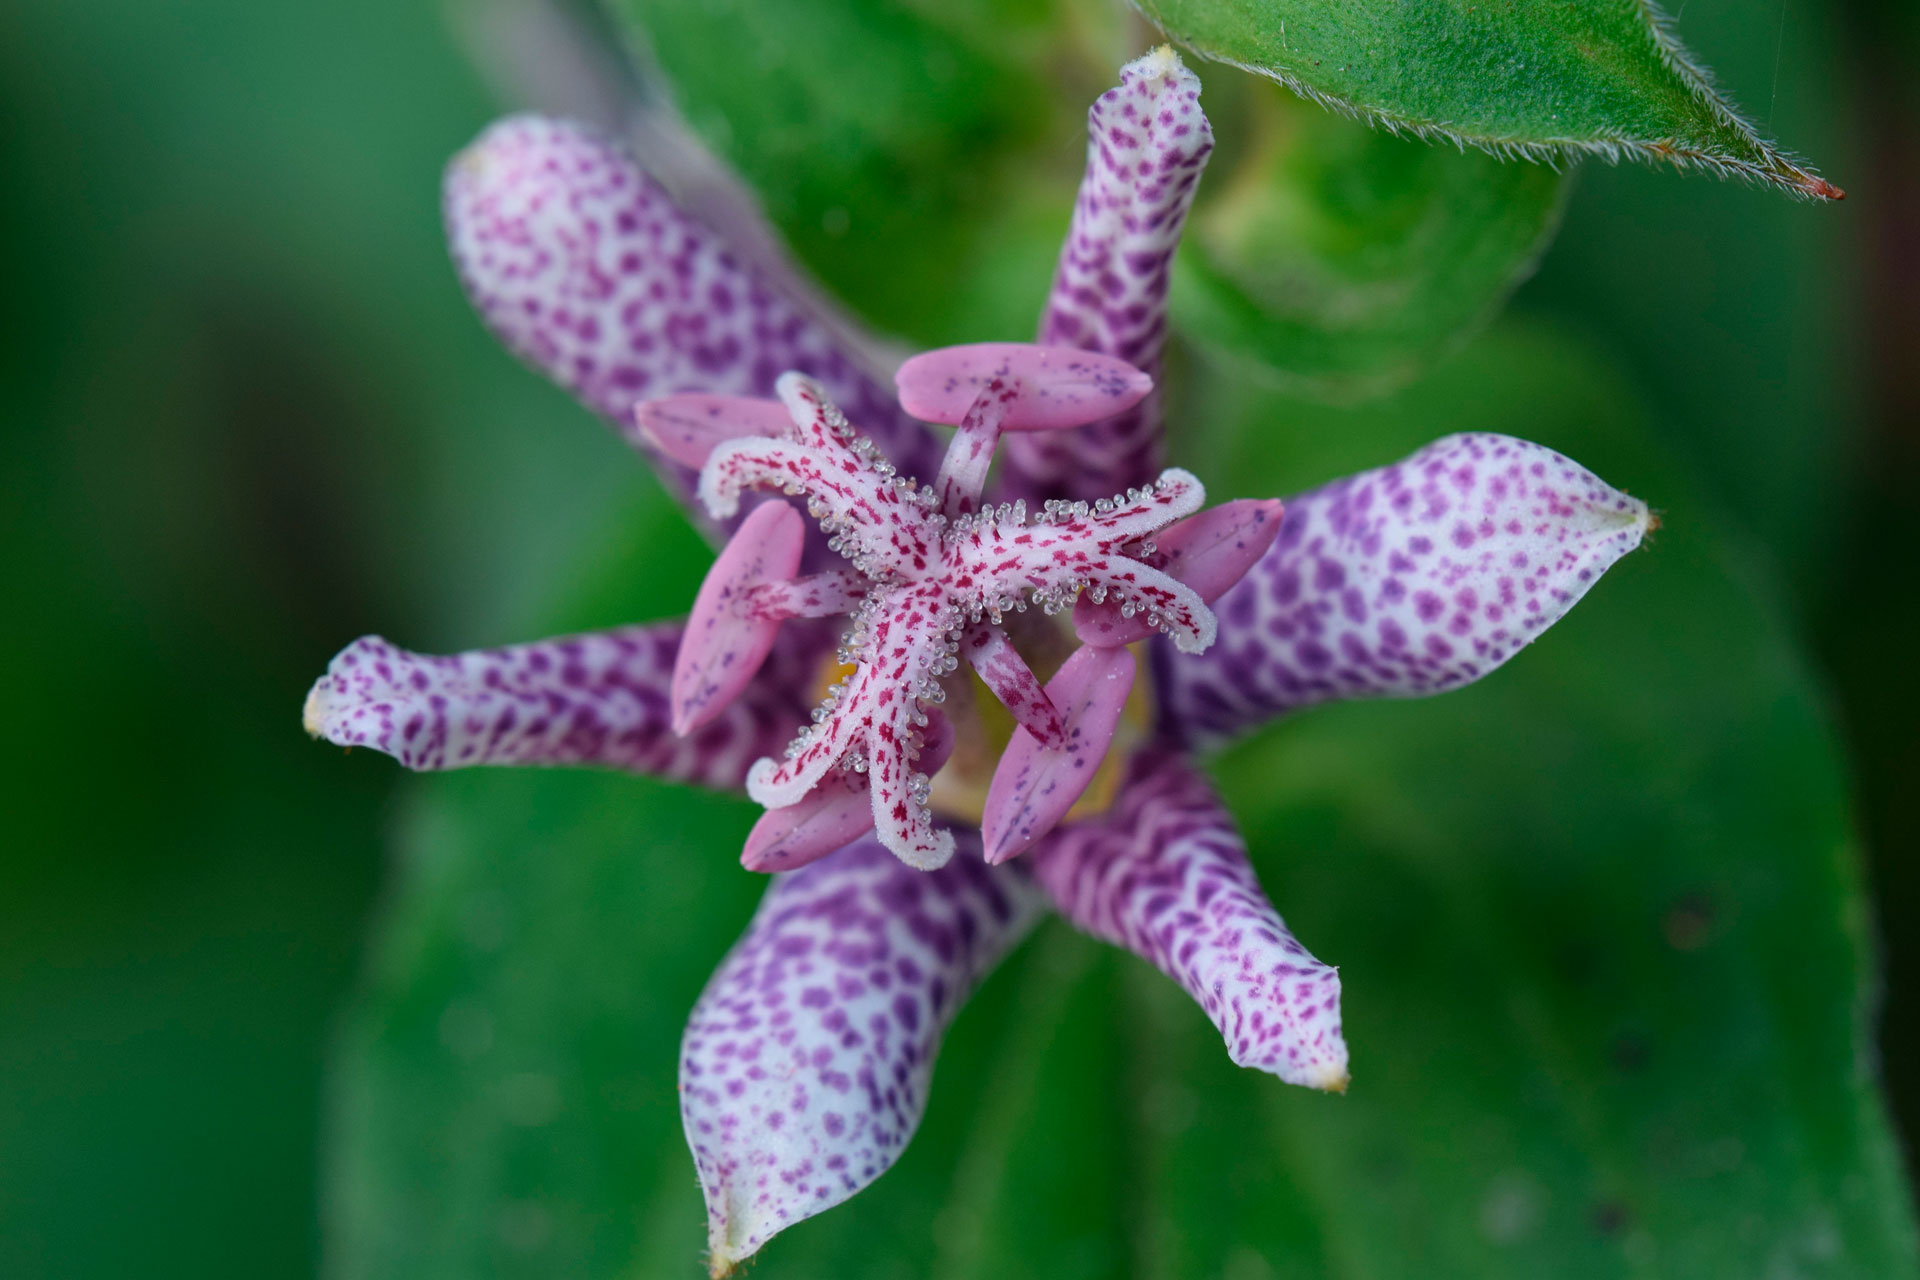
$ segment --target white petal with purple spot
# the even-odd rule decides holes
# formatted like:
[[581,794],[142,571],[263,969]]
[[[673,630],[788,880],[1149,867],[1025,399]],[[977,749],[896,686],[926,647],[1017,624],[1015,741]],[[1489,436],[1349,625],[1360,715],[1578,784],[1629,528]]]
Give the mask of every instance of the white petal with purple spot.
[[752,761],[786,738],[801,703],[798,693],[817,648],[817,635],[798,634],[776,647],[761,678],[707,725],[684,739],[670,728],[670,683],[682,625],[666,622],[450,656],[427,656],[403,650],[376,636],[363,637],[338,654],[308,695],[303,717],[308,732],[344,747],[363,746],[392,755],[410,769],[429,771],[488,764],[582,764],[608,766],[720,787],[738,787]]
[[1389,467],[1357,474],[1286,502],[1278,540],[1249,573],[1214,605],[1219,627],[1214,648],[1199,656],[1155,653],[1163,722],[1176,740],[1199,744],[1223,739],[1290,710],[1335,698],[1432,695],[1470,682],[1500,666],[1567,612],[1619,558],[1636,547],[1653,523],[1648,508],[1549,448],[1496,434],[1450,436]]
[[[638,399],[687,392],[766,397],[781,373],[797,369],[819,380],[899,462],[931,474],[939,449],[931,433],[899,411],[888,388],[863,372],[824,324],[733,255],[714,233],[684,213],[623,150],[576,124],[521,115],[496,123],[450,164],[444,183],[444,211],[451,250],[467,293],[491,329],[516,353],[570,391],[630,439],[641,438],[630,412]],[[664,466],[684,493],[691,475],[671,461]]]
[[1028,857],[1034,874],[1058,910],[1082,930],[1141,955],[1181,985],[1220,1029],[1234,1063],[1278,1075],[1285,1082],[1343,1092],[1348,1082],[1348,1051],[1341,1033],[1339,976],[1297,941],[1259,886],[1233,819],[1202,778],[1172,752],[1148,752],[1136,757],[1121,788],[1118,806],[1099,820],[1062,829]]
[[[1164,46],[1124,66],[1120,85],[1100,97],[1089,110],[1086,169],[1039,333],[1042,345],[1076,347],[1115,356],[1156,377],[1165,334],[1171,265],[1189,207],[1213,145],[1211,128],[1199,104],[1200,82],[1170,47]],[[1008,487],[1022,496],[1092,498],[1139,484],[1159,470],[1163,453],[1161,399],[1156,392],[1135,406],[1101,422],[1057,434],[1014,437],[1008,442]]]
[[682,1116],[708,1206],[712,1270],[720,1276],[788,1226],[845,1200],[873,1181],[897,1159],[921,1119],[939,1040],[957,1010],[987,971],[1026,933],[1041,912],[1040,898],[1023,874],[984,867],[975,840],[940,871],[909,869],[876,842],[864,841],[773,881],[746,933],[724,960],[692,1013],[681,1054]]

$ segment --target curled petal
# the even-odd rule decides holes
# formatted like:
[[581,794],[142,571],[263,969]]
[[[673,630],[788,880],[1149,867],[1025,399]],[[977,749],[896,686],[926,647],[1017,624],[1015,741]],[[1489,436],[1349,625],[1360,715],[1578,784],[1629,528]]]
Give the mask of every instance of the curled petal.
[[1548,448],[1500,435],[1472,434],[1447,437],[1392,466],[1356,475],[1288,501],[1278,541],[1217,604],[1218,642],[1201,657],[1156,653],[1156,675],[1165,731],[1176,741],[1194,744],[1221,740],[1290,710],[1333,698],[1427,695],[1469,683],[1499,666],[1566,613],[1615,561],[1638,545],[1653,521],[1646,506]]
[[1078,649],[1047,684],[1045,692],[1061,716],[1065,739],[1060,747],[1043,747],[1024,726],[1015,730],[990,783],[982,821],[984,847],[989,864],[1002,863],[1029,848],[1056,825],[1089,786],[1115,735],[1135,675],[1135,660],[1127,649],[1100,649],[1089,646]]
[[410,769],[429,771],[488,764],[581,764],[613,767],[720,787],[739,787],[751,762],[785,740],[804,708],[800,693],[818,651],[813,636],[777,648],[763,678],[690,738],[677,736],[670,725],[670,683],[682,625],[673,621],[444,657],[413,654],[376,637],[361,638],[338,655],[307,697],[304,718],[308,732],[344,747],[364,746],[393,756]]
[[901,406],[917,419],[958,426],[982,391],[995,380],[1020,384],[1022,391],[1000,426],[1007,431],[1049,430],[1084,425],[1132,408],[1152,392],[1153,378],[1122,359],[1064,345],[1051,347],[1017,343],[982,343],[935,349],[906,360],[894,376]]
[[[1212,132],[1199,103],[1200,83],[1165,46],[1123,67],[1121,84],[1100,97],[1090,109],[1086,170],[1039,333],[1040,343],[1076,347],[1117,357],[1155,376],[1164,339],[1171,263],[1189,207],[1212,146]],[[1008,484],[1023,496],[1092,498],[1141,483],[1159,469],[1162,449],[1160,398],[1156,395],[1105,421],[1059,433],[1017,436],[1007,441]]]
[[851,426],[825,390],[818,382],[797,371],[788,371],[776,379],[776,395],[786,410],[791,424],[789,434],[814,447],[830,449],[848,444],[853,436]]
[[1260,888],[1232,819],[1204,781],[1173,753],[1148,751],[1131,761],[1117,807],[1097,821],[1064,828],[1042,843],[1026,861],[1055,907],[1080,929],[1140,955],[1183,986],[1220,1030],[1235,1064],[1273,1073],[1288,1083],[1340,1092],[1348,1083],[1348,1051],[1341,1033],[1339,977],[1335,969],[1317,960],[1297,941]]
[[752,607],[755,588],[791,579],[798,568],[805,541],[805,524],[797,511],[782,503],[768,503],[756,508],[742,523],[711,566],[687,620],[671,683],[674,732],[684,734],[719,715],[748,685],[773,645],[782,621]]
[[877,741],[867,770],[876,838],[907,866],[924,871],[937,869],[947,864],[956,853],[957,843],[953,831],[935,825],[929,807],[930,775],[902,752],[884,749]]
[[833,516],[849,520],[852,505],[863,492],[851,492],[840,480],[833,460],[814,447],[788,439],[739,438],[720,443],[712,451],[699,476],[697,496],[710,514],[721,519],[738,514],[742,493],[755,488],[780,488],[808,494],[824,504],[831,503]]
[[671,460],[695,470],[703,466],[715,448],[728,440],[746,437],[780,437],[792,424],[785,407],[777,400],[706,394],[681,394],[643,401],[634,407],[635,428],[640,438]]
[[[451,249],[466,292],[489,326],[505,344],[631,438],[639,435],[630,414],[637,400],[682,392],[768,397],[782,371],[799,370],[816,377],[896,461],[930,471],[939,456],[933,434],[900,412],[886,388],[865,374],[812,312],[737,259],[711,231],[684,213],[619,147],[571,123],[520,115],[493,125],[449,165],[444,184],[444,213]],[[683,495],[691,490],[691,476],[676,463],[666,468]]]
[[1028,930],[1038,915],[1038,897],[1023,876],[983,866],[973,845],[941,870],[921,873],[905,866],[870,840],[773,880],[747,932],[723,961],[692,1013],[681,1053],[681,1113],[707,1203],[712,1274],[723,1275],[786,1227],[840,1203],[873,1181],[896,1160],[920,1121],[940,1037],[975,985]]
[[[1270,547],[1280,527],[1281,503],[1276,500],[1240,500],[1226,503],[1175,523],[1152,537],[1153,553],[1140,555],[1140,559],[1189,587],[1203,602],[1211,604],[1240,579]],[[1136,610],[1132,616],[1125,614],[1121,602],[1107,597],[1098,602],[1084,595],[1076,603],[1074,617],[1075,632],[1084,643],[1115,648],[1148,638],[1155,630],[1148,616]]]
[[[848,770],[829,774],[805,797],[794,804],[764,813],[747,837],[740,862],[750,871],[779,872],[797,869],[842,848],[875,828],[869,775]],[[930,712],[926,743],[918,763],[926,775],[936,773],[949,758],[956,738],[950,721],[938,712]]]

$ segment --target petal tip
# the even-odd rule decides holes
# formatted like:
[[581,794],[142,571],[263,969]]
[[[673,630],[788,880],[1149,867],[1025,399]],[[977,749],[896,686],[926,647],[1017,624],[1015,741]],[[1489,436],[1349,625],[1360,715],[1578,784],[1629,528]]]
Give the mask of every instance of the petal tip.
[[990,866],[998,866],[1010,860],[1024,850],[1024,845],[1015,846],[1012,829],[996,823],[983,829],[983,860]]
[[956,842],[952,833],[944,829],[936,829],[927,850],[908,849],[904,852],[897,849],[891,850],[907,865],[922,871],[933,871],[941,869],[953,858],[956,848]]
[[1165,76],[1176,76],[1187,70],[1177,51],[1170,43],[1162,43],[1124,67],[1122,73],[1124,79],[1129,72],[1145,78]]
[[328,689],[329,677],[323,676],[313,685],[303,704],[302,717],[303,729],[312,737],[318,739],[324,736],[329,705]]
[[755,508],[716,558],[698,592],[677,651],[670,684],[670,714],[673,731],[680,735],[713,719],[743,693],[768,656],[781,626],[778,619],[758,617],[741,607],[749,591],[759,584],[789,580],[796,572],[802,556],[805,528],[797,512],[784,503],[770,502]]
[[1351,1082],[1348,1050],[1339,1028],[1335,1027],[1316,1034],[1311,1027],[1295,1027],[1292,1033],[1277,1041],[1258,1046],[1229,1042],[1228,1057],[1237,1066],[1270,1074],[1287,1084],[1335,1094],[1345,1094]]
[[1344,1065],[1327,1064],[1325,1068],[1303,1080],[1303,1084],[1321,1091],[1339,1095],[1346,1095],[1351,1082],[1351,1075]]

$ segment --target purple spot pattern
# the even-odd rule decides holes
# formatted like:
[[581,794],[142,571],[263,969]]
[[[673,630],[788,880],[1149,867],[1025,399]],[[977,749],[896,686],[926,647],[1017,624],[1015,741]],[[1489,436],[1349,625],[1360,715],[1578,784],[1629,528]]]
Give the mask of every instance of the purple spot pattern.
[[1348,1051],[1342,1035],[1338,970],[1316,959],[1296,940],[1261,889],[1232,818],[1204,780],[1172,752],[1145,751],[1133,758],[1116,807],[1096,820],[1062,829],[1031,856],[1033,874],[1056,908],[1082,931],[1135,952],[1173,979],[1195,999],[1222,1034],[1234,1063],[1275,1074],[1287,1083],[1340,1092],[1347,1086]]
[[[443,196],[446,232],[464,288],[489,327],[507,346],[613,424],[630,442],[641,444],[630,410],[640,399],[684,392],[771,396],[778,375],[795,369],[816,379],[904,468],[930,475],[941,457],[934,434],[899,410],[890,389],[866,376],[813,315],[739,261],[713,233],[686,214],[621,149],[574,124],[521,115],[494,124],[447,168]],[[661,472],[684,498],[692,493],[693,470],[656,456]]]
[[[1090,109],[1087,166],[1038,336],[1041,344],[1076,347],[1116,356],[1156,376],[1164,341],[1171,265],[1187,212],[1213,145],[1211,128],[1199,104],[1200,82],[1171,49],[1163,47],[1123,67],[1120,85],[1101,96]],[[1007,442],[1009,496],[1093,498],[1141,483],[1163,466],[1161,395],[1157,390],[1133,408],[1100,422],[1068,431],[1016,436]]]
[[681,1051],[681,1113],[707,1203],[712,1268],[718,1276],[788,1226],[850,1198],[891,1166],[919,1124],[940,1036],[977,982],[1030,929],[1041,909],[1040,898],[1023,872],[985,867],[976,840],[963,836],[964,849],[939,871],[915,871],[873,840],[860,841],[804,869],[774,877],[748,930],[723,961],[692,1013]]
[[372,635],[358,640],[337,655],[309,695],[304,715],[309,732],[341,746],[366,746],[393,756],[409,769],[431,771],[487,764],[587,764],[619,768],[717,787],[739,787],[753,761],[783,743],[806,704],[802,699],[818,652],[818,634],[776,649],[762,678],[720,717],[684,739],[670,729],[669,687],[681,624],[672,621],[442,657],[414,654]]
[[1220,625],[1216,645],[1204,655],[1153,654],[1165,736],[1186,746],[1215,743],[1294,709],[1335,698],[1429,695],[1470,683],[1501,665],[1568,611],[1613,563],[1639,544],[1651,521],[1645,504],[1612,488],[1576,463],[1542,446],[1497,434],[1447,436],[1394,465],[1344,479],[1285,502],[1279,538],[1252,570],[1213,605]]

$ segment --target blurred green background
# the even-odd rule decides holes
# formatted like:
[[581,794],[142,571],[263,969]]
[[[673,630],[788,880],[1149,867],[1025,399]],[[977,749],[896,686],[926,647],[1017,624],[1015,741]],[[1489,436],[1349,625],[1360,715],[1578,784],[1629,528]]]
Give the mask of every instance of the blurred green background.
[[[351,1181],[361,1147],[320,1146],[322,1114],[344,1103],[326,1075],[401,829],[430,847],[411,785],[382,758],[317,748],[297,728],[304,689],[345,640],[374,629],[424,651],[459,649],[681,606],[690,578],[647,564],[644,535],[671,519],[621,447],[502,353],[469,314],[444,257],[436,199],[440,165],[509,102],[474,69],[472,6],[69,0],[0,6],[0,398],[8,444],[0,474],[0,659],[13,674],[0,891],[0,1276],[288,1275],[316,1268],[323,1162]],[[1736,564],[1839,738],[1850,779],[1836,784],[1868,853],[1885,983],[1878,1023],[1885,1078],[1904,1134],[1920,1124],[1920,867],[1916,869],[1920,602],[1920,41],[1910,7],[1868,0],[1690,1],[1679,31],[1768,129],[1815,157],[1851,197],[1823,209],[1699,177],[1582,165],[1558,240],[1497,329],[1443,366],[1410,404],[1455,405],[1456,416],[1413,438],[1476,425],[1578,440],[1652,407],[1662,465],[1676,468],[1717,524],[1713,566]],[[1275,473],[1318,477],[1383,455],[1351,438],[1363,427],[1399,444],[1397,412],[1319,419],[1299,409],[1309,434]],[[743,874],[715,891],[732,917],[683,947],[673,981],[692,991],[752,898]],[[1562,370],[1596,425],[1529,428],[1534,380]],[[1025,964],[1080,981],[1143,985],[1049,934]],[[686,841],[741,820],[724,804],[657,797],[653,820]],[[1500,731],[1499,700],[1560,688],[1543,676],[1409,732]],[[1291,816],[1253,828],[1360,849],[1378,835],[1320,821],[1311,798]],[[648,1176],[690,1195],[668,1118],[646,1120]],[[1640,671],[1567,661],[1592,701],[1631,703]],[[1283,911],[1337,916],[1339,891],[1326,872],[1301,877]],[[692,1271],[698,1226],[668,1213],[663,1257]],[[1379,716],[1330,722],[1362,768]],[[928,1122],[931,1151],[968,1116],[960,1089]],[[1665,614],[1588,623],[1586,650]],[[1675,649],[1740,648],[1740,635],[1672,634]],[[1223,421],[1266,419],[1224,391],[1208,400]],[[1651,581],[1662,572],[1658,546],[1622,570]],[[1249,462],[1218,440],[1203,455],[1220,469]],[[1746,629],[1746,603],[1700,616]],[[607,841],[632,814],[594,818]],[[1373,1274],[1330,1253],[1328,1273]],[[1308,941],[1341,959],[1331,927]],[[671,1055],[669,1039],[617,1049]],[[1081,1257],[1055,1274],[1111,1269]]]

